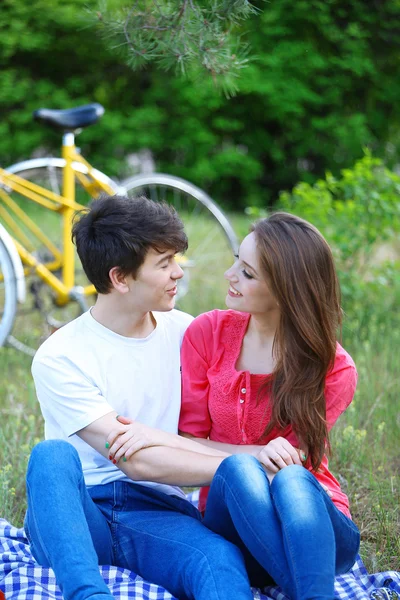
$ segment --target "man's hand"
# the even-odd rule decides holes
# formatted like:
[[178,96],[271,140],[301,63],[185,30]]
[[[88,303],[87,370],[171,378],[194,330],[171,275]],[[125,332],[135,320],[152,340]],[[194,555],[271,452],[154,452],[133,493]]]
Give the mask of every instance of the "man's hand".
[[165,447],[179,449],[216,457],[223,457],[228,456],[228,454],[212,448],[207,448],[200,444],[194,440],[184,438],[176,434],[169,433],[162,430],[150,427],[132,420],[124,416],[116,415],[116,422],[110,433],[107,437],[106,446],[109,450],[109,459],[115,464],[122,459],[124,463],[137,452],[140,450],[152,447]]
[[302,461],[306,460],[306,456],[304,452],[295,448],[284,437],[278,437],[261,448],[256,457],[269,471],[276,474],[281,469],[293,464],[302,465]]
[[106,442],[106,447],[109,448],[109,459],[116,463],[123,458],[124,462],[136,452],[142,449],[154,446],[158,446],[163,444],[163,432],[132,420],[121,415],[117,415],[115,427],[108,436]]
[[[118,467],[131,481],[149,481],[171,485],[186,486],[200,486],[209,485],[217,469],[226,455],[213,449],[204,448],[197,443],[174,434],[151,428],[147,428],[151,438],[147,439],[141,438],[141,442],[145,447],[135,453],[133,457],[118,463]],[[141,426],[142,433],[146,426],[134,422],[127,425],[116,420],[117,413],[113,411],[94,421],[89,425],[75,433],[104,457],[109,457],[109,442],[106,441],[110,431],[114,430],[123,435],[129,425]],[[151,448],[145,445],[151,443]]]

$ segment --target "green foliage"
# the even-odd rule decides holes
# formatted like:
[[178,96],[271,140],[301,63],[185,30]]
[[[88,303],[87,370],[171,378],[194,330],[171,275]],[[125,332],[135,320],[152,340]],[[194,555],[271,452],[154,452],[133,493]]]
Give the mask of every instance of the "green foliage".
[[235,80],[247,62],[248,48],[239,37],[236,25],[257,11],[247,0],[204,0],[200,2],[193,0],[171,0],[160,3],[155,0],[102,0],[99,11],[93,11],[100,29],[113,48],[117,47],[128,63],[134,69],[140,68],[150,63],[155,63],[167,71],[175,68],[178,73],[190,75],[192,80],[205,72],[230,95],[238,88]]
[[[105,106],[106,114],[99,124],[84,131],[79,139],[84,153],[101,169],[114,176],[127,176],[125,156],[144,147],[152,151],[159,171],[169,171],[191,180],[224,205],[237,209],[250,205],[266,207],[276,200],[280,190],[292,188],[300,179],[313,184],[328,169],[335,175],[362,156],[363,147],[368,146],[390,166],[398,161],[400,142],[400,80],[397,76],[400,48],[400,4],[395,0],[367,3],[362,0],[298,0],[254,1],[260,12],[240,22],[240,42],[251,47],[251,61],[237,79],[238,95],[228,100],[218,91],[211,77],[187,80],[149,64],[146,69],[132,71],[125,63],[121,48],[109,49],[109,42],[101,38],[89,23],[87,11],[97,11],[98,0],[3,0],[0,16],[0,54],[3,65],[0,75],[0,164],[6,165],[36,152],[57,151],[59,135],[31,121],[31,112],[42,105],[54,108],[64,108],[96,100]],[[108,0],[109,9],[122,7],[126,0]]]
[[395,308],[395,290],[400,291],[400,270],[394,261],[379,257],[378,248],[391,255],[390,245],[385,251],[384,243],[395,243],[400,229],[400,177],[386,168],[380,160],[367,153],[364,157],[356,163],[353,169],[343,169],[338,179],[328,172],[325,179],[319,180],[313,185],[302,183],[298,184],[291,193],[282,192],[279,202],[280,208],[296,214],[310,221],[323,232],[333,249],[339,270],[345,311],[349,314],[348,327],[358,331],[361,336],[366,335],[371,329],[372,323],[383,323]]
[[[0,133],[0,163],[4,166],[15,160],[28,158],[34,150],[44,153],[49,150],[55,150],[60,144],[60,136],[48,129],[44,129],[32,121],[32,111],[41,106],[62,108],[90,101],[106,99],[103,90],[105,84],[98,70],[92,69],[89,62],[91,55],[96,57],[95,66],[103,64],[102,69],[118,66],[116,61],[111,61],[102,45],[90,31],[84,29],[83,17],[87,0],[70,0],[62,1],[34,0],[28,3],[23,0],[4,0],[0,14],[0,27],[1,33],[0,50],[4,65],[0,74],[0,106],[1,110]],[[106,127],[101,133],[94,128],[84,135],[87,141],[94,143],[108,133]],[[116,85],[118,86],[118,72],[115,72]]]

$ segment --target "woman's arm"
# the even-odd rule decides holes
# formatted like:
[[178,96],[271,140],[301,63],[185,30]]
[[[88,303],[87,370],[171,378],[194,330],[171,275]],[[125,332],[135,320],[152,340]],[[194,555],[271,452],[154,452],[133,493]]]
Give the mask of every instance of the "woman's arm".
[[179,435],[192,439],[206,447],[232,454],[246,453],[255,456],[270,472],[275,473],[281,469],[292,464],[302,465],[302,461],[306,461],[306,456],[304,452],[292,446],[285,438],[279,437],[272,440],[267,445],[239,445],[229,444],[212,441],[208,439],[201,439],[180,431]]
[[179,435],[185,438],[193,440],[207,448],[212,449],[223,452],[229,454],[238,454],[243,453],[250,454],[256,456],[260,452],[263,447],[262,445],[238,445],[219,442],[213,441],[209,439],[205,439],[196,437],[192,434],[181,431],[179,431]]

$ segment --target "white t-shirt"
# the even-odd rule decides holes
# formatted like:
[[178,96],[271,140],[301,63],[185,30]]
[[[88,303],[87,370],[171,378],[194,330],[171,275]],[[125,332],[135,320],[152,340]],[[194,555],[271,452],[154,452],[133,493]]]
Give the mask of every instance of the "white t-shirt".
[[[131,481],[124,473],[80,438],[75,433],[113,410],[138,422],[173,433],[177,433],[181,399],[180,348],[184,333],[193,318],[188,314],[175,310],[168,312],[154,312],[156,327],[147,338],[140,339],[125,337],[113,332],[96,321],[88,311],[53,334],[40,347],[33,360],[32,369],[37,395],[45,422],[45,439],[67,439],[78,451],[82,464],[86,485],[91,486],[120,480]],[[157,488],[165,493],[183,495],[181,488],[150,482],[137,482]]]

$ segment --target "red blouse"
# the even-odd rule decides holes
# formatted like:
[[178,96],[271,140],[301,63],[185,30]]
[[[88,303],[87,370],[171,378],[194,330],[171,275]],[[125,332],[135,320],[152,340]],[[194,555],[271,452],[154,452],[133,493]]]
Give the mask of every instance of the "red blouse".
[[[251,315],[230,310],[215,310],[201,315],[194,320],[186,331],[181,350],[182,368],[182,404],[179,429],[194,436],[228,444],[245,445],[255,444],[262,445],[279,436],[284,437],[296,448],[300,445],[290,425],[284,429],[275,428],[268,436],[260,437],[271,417],[271,406],[268,398],[263,402],[256,403],[257,392],[266,375],[252,374],[247,371],[237,371],[235,367]],[[327,375],[325,388],[326,406],[326,417],[329,430],[352,401],[357,383],[357,372],[352,358],[338,343],[334,365]],[[325,456],[315,477],[332,492],[332,500],[343,513],[350,517],[348,498],[341,490],[338,482],[328,469],[328,460]],[[202,488],[200,495],[199,509],[204,510],[209,488]]]

